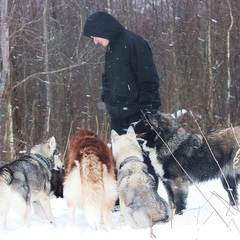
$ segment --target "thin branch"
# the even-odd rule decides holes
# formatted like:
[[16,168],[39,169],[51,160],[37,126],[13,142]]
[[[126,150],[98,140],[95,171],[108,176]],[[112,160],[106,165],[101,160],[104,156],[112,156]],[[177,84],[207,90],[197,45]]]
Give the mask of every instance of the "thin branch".
[[72,130],[73,120],[70,125],[69,133],[68,136],[65,148],[62,158],[62,162],[65,163],[64,159],[65,159],[66,154],[68,146],[69,143]]

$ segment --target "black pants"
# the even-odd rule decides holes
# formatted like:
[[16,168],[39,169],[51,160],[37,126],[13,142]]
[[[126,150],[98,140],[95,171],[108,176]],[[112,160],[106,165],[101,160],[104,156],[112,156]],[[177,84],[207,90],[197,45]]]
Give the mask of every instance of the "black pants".
[[[128,118],[124,119],[117,119],[111,118],[111,125],[110,123],[111,130],[113,129],[120,135],[124,134],[126,133],[128,128],[131,124],[140,120],[141,118],[141,114],[139,111],[139,113],[132,116]],[[138,126],[138,130],[137,133],[142,133],[146,131],[144,124],[139,128]]]

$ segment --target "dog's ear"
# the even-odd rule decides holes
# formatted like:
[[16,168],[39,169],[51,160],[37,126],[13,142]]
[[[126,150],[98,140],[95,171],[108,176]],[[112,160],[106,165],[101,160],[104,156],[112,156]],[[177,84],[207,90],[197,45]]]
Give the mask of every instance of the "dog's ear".
[[48,144],[49,142],[49,147],[53,149],[56,149],[57,146],[56,141],[54,136],[50,138],[49,137]]
[[130,125],[127,131],[127,135],[131,135],[129,136],[136,138],[136,135],[133,127],[131,126]]
[[119,135],[113,128],[111,131],[111,139],[115,138],[115,137],[119,136]]
[[150,126],[157,130],[160,128],[163,116],[161,115],[163,114],[156,112],[158,113],[153,113],[148,120],[150,124]]

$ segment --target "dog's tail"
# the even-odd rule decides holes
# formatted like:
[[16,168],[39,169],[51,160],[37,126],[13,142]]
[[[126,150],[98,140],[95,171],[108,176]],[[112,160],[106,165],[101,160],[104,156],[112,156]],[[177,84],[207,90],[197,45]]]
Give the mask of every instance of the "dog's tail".
[[81,180],[82,184],[83,198],[83,210],[85,217],[87,221],[91,227],[96,229],[100,226],[102,214],[102,209],[104,202],[104,192],[103,169],[103,165],[97,156],[93,154],[89,154],[84,156],[81,163],[80,172]]
[[9,194],[8,194],[10,190],[9,186],[12,180],[12,173],[9,169],[5,167],[1,167],[0,170],[0,214],[3,209],[2,208],[5,204],[6,202],[7,204]]
[[3,167],[0,168],[0,185],[6,184],[4,185],[9,185],[12,180],[12,171],[11,173],[10,169],[7,168],[3,166]]

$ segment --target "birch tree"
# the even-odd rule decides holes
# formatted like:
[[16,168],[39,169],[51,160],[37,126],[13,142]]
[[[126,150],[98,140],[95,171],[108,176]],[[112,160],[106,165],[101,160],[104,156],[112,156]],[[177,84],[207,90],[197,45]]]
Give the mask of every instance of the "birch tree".
[[[15,156],[14,140],[13,129],[12,103],[11,100],[12,94],[7,94],[7,87],[10,86],[10,73],[11,75],[10,68],[10,64],[9,41],[9,33],[8,10],[8,0],[2,0],[1,3],[1,41],[2,63],[1,80],[0,89],[0,106],[1,110],[6,109],[5,115],[2,111],[1,113],[1,117],[5,116],[6,121],[5,128],[5,140],[7,152],[7,155],[6,160],[9,161],[13,160]],[[7,101],[3,102],[3,100],[4,99]]]
[[9,54],[9,37],[8,20],[7,16],[8,6],[8,0],[1,0],[1,48],[2,58],[1,63],[2,61],[1,81],[0,88],[0,104],[1,104],[3,96],[9,77],[10,73]]
[[50,137],[48,136],[50,128],[50,124],[51,106],[51,87],[49,74],[49,66],[48,47],[48,41],[49,37],[48,34],[47,21],[48,17],[47,13],[48,5],[48,0],[44,0],[43,13],[43,37],[44,41],[43,43],[44,61],[44,69],[47,74],[46,75],[46,103],[45,128],[44,130],[45,134],[45,138],[46,138]]
[[230,89],[231,85],[231,72],[230,67],[231,69],[230,62],[231,53],[230,50],[230,35],[233,25],[233,21],[234,23],[233,17],[231,5],[230,0],[227,0],[228,8],[229,8],[230,18],[230,25],[227,32],[227,102],[227,123],[229,127],[231,123],[230,107],[230,103],[231,93]]

